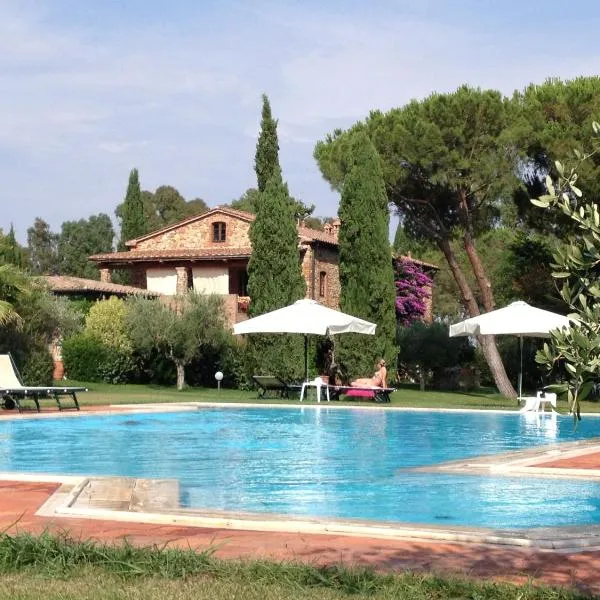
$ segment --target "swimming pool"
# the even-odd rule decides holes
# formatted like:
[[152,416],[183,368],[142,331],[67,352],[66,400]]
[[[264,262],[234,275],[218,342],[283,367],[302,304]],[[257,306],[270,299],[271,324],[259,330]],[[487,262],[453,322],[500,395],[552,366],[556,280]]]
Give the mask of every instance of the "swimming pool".
[[310,407],[252,408],[205,408],[191,412],[148,413],[0,421],[0,471],[123,476],[146,478],[174,478],[180,480],[182,505],[211,510],[430,524],[508,528],[600,524],[600,485],[589,481],[413,472],[409,468],[465,458],[600,436],[600,419],[585,418],[575,431],[571,417],[547,417],[528,419],[521,415],[481,412],[423,412]]

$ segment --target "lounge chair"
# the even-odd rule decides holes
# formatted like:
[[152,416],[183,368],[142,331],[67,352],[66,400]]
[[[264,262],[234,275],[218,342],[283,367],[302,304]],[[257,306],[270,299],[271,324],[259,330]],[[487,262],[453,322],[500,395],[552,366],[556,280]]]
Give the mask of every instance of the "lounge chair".
[[543,395],[542,392],[538,391],[536,396],[526,397],[519,398],[521,401],[525,401],[525,405],[518,411],[522,413],[529,412],[545,412],[545,408],[546,404],[550,404],[550,411],[556,411],[557,401],[557,395],[554,393],[545,392]]
[[[251,377],[259,388],[258,398],[265,399],[270,397],[275,398],[288,398],[290,392],[300,392],[301,386],[299,385],[289,384],[276,376],[270,376],[255,375]],[[269,396],[269,392],[274,395]]]
[[378,403],[390,403],[390,394],[396,390],[396,388],[368,387],[340,386],[333,386],[329,386],[329,390],[332,396],[339,399],[339,396],[343,395],[351,397],[366,398],[372,399]]
[[[84,387],[36,386],[28,386],[24,385],[19,372],[10,354],[4,354],[0,356],[0,395],[4,408],[13,408],[15,405],[21,413],[22,411],[22,401],[26,399],[30,399],[34,402],[38,412],[40,412],[40,407],[39,400],[44,399],[51,398],[55,400],[60,411],[69,408],[80,409],[76,394],[75,393],[88,390]],[[61,396],[70,396],[73,401],[73,406],[62,406],[60,399]]]

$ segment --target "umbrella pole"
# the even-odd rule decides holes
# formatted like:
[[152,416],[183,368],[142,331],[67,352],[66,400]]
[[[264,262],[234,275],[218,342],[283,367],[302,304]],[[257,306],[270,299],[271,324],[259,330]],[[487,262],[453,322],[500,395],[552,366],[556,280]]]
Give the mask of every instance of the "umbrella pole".
[[304,343],[305,373],[305,381],[308,381],[308,336],[309,335],[305,334],[304,339]]
[[519,336],[520,348],[520,367],[518,385],[518,395],[517,404],[518,406],[520,401],[522,397],[522,386],[523,364],[523,336]]

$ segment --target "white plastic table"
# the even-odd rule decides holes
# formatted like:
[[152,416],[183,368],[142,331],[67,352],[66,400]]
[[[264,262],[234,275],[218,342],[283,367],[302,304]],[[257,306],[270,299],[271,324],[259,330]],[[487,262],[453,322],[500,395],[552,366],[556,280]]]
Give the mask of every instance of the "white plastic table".
[[320,376],[314,379],[315,380],[304,382],[302,385],[300,397],[300,402],[302,402],[305,394],[306,388],[311,387],[315,387],[317,394],[317,402],[321,402],[321,390],[324,386],[326,392],[326,396],[328,403],[330,400],[329,387],[324,382]]

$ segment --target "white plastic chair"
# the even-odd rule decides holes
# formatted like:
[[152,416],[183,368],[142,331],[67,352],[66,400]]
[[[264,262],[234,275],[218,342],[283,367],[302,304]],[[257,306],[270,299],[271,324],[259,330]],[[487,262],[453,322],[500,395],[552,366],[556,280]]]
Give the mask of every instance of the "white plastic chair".
[[557,403],[557,397],[556,393],[545,392],[543,397],[542,395],[543,391],[537,391],[537,397],[540,401],[538,409],[544,412],[546,404],[549,403],[551,406],[551,410],[556,409]]
[[301,390],[300,401],[302,403],[305,393],[307,387],[315,387],[317,395],[317,402],[321,402],[321,390],[324,386],[326,392],[326,396],[328,403],[330,400],[329,387],[324,382],[321,377],[317,377],[311,381],[303,382]]

